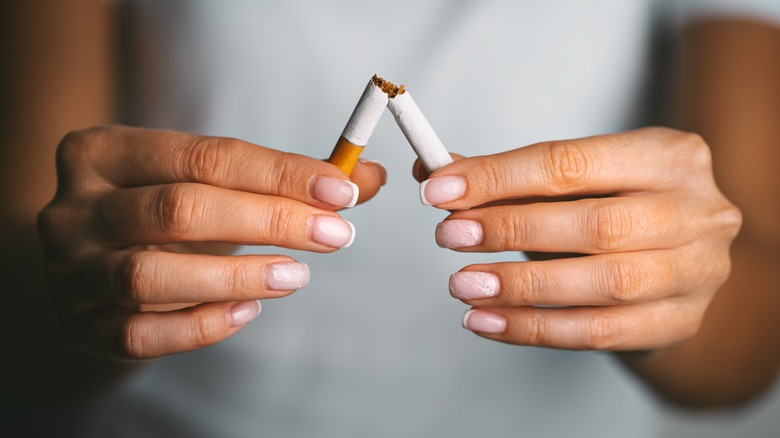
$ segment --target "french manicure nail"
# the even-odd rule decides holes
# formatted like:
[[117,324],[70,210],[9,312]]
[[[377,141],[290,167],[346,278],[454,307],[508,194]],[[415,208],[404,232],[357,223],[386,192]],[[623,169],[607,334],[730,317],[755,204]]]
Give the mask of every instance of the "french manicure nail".
[[234,327],[243,325],[249,322],[259,315],[261,311],[261,306],[260,301],[246,301],[238,303],[229,309],[228,314],[228,323],[230,327]]
[[274,290],[278,291],[289,290],[297,290],[307,285],[309,281],[310,273],[308,266],[304,263],[290,262],[282,262],[280,263],[274,263],[266,265],[264,269],[263,276],[264,285],[267,290]]
[[484,238],[484,232],[482,226],[478,221],[472,220],[454,220],[445,220],[438,224],[436,230],[436,242],[440,247],[453,249],[474,246],[483,242]]
[[462,197],[466,191],[466,182],[461,176],[445,176],[427,179],[420,184],[420,194],[421,200],[424,205],[435,205],[442,204],[456,200]]
[[321,215],[317,216],[313,216],[309,225],[311,241],[335,248],[344,248],[348,247],[353,243],[355,236],[355,228],[353,224],[338,217],[325,216]]
[[349,208],[354,207],[357,201],[359,193],[359,189],[357,185],[349,181],[339,178],[322,176],[317,178],[314,183],[312,189],[312,196],[316,199],[329,204],[336,206]]
[[498,294],[500,287],[500,282],[498,276],[494,274],[486,272],[468,271],[462,271],[451,275],[449,282],[449,291],[452,296],[459,299],[476,299],[492,297]]
[[478,310],[470,309],[464,314],[463,323],[463,327],[471,331],[492,334],[496,334],[503,333],[506,329],[506,320],[501,316]]

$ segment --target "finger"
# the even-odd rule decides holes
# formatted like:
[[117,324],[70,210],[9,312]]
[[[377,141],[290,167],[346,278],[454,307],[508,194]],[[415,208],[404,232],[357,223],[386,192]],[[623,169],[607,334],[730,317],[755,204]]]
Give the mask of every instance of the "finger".
[[64,176],[63,180],[77,180],[91,177],[107,181],[117,187],[130,187],[187,182],[200,183],[235,190],[286,197],[324,208],[343,207],[352,204],[357,197],[357,188],[351,186],[347,177],[336,166],[310,157],[278,151],[231,138],[201,136],[186,133],[115,126],[71,133],[61,144],[58,151],[58,172]]
[[449,289],[452,296],[473,305],[497,307],[546,305],[551,306],[607,306],[645,303],[675,296],[696,286],[700,286],[698,272],[690,266],[691,262],[686,253],[675,250],[662,250],[603,255],[535,262],[512,262],[472,265],[450,276]]
[[536,144],[495,155],[467,158],[448,165],[435,172],[421,187],[421,194],[425,203],[452,210],[461,210],[499,200],[542,196],[549,197],[580,195],[618,194],[659,191],[678,187],[684,179],[694,173],[703,174],[710,171],[709,149],[699,136],[661,128],[647,128],[642,130],[611,135]]
[[296,262],[290,257],[253,255],[233,256],[219,256],[196,254],[180,254],[161,251],[142,251],[126,250],[94,254],[70,274],[71,289],[81,291],[83,297],[91,301],[126,305],[137,304],[156,304],[231,301],[245,301],[286,296],[309,283],[309,269],[305,264]]
[[518,250],[545,252],[563,252],[592,254],[677,247],[689,242],[697,237],[700,220],[687,220],[690,216],[685,210],[692,207],[683,202],[678,202],[670,194],[611,198],[590,198],[569,202],[549,202],[524,205],[490,207],[455,212],[437,226],[436,241],[441,247],[465,251],[495,251]]
[[387,178],[387,171],[380,163],[375,161],[361,160],[357,164],[353,170],[350,179],[353,183],[357,184],[360,189],[357,204],[360,204],[372,198],[376,195],[380,188],[386,184]]
[[479,307],[466,312],[463,322],[464,327],[483,337],[502,342],[519,345],[579,350],[600,350],[623,351],[652,349],[665,347],[694,335],[699,327],[706,303],[699,301],[677,299],[628,306],[560,308],[518,307],[513,308]]
[[116,190],[101,198],[95,211],[93,232],[104,246],[117,247],[195,241],[215,241],[241,244],[270,245],[313,251],[325,252],[350,245],[354,236],[354,227],[331,211],[318,209],[291,199],[247,193],[198,184],[171,184],[148,187]]
[[228,338],[237,332],[260,313],[260,303],[255,301],[229,302],[208,303],[173,311],[163,312],[137,312],[124,309],[96,309],[86,312],[67,322],[63,328],[67,336],[88,351],[100,356],[116,359],[150,359],[172,354],[194,350],[212,345]]

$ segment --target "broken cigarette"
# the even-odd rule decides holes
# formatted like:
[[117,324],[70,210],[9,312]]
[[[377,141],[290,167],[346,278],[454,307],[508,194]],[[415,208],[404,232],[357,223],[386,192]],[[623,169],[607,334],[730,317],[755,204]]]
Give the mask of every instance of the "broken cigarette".
[[375,128],[382,113],[387,105],[389,97],[388,92],[383,90],[382,85],[385,81],[375,75],[369,82],[366,87],[333,150],[328,161],[338,167],[349,177],[352,173],[364,148]]
[[447,164],[451,163],[453,160],[441,141],[409,93],[403,89],[403,84],[399,89],[396,96],[391,97],[387,106],[393,115],[397,123],[413,149],[420,159],[425,169],[430,173]]
[[349,177],[352,173],[365,146],[374,130],[385,107],[389,108],[400,128],[425,168],[430,173],[453,161],[443,144],[409,93],[405,90],[404,85],[396,86],[392,83],[374,75],[367,85],[336,145],[328,161],[338,167]]

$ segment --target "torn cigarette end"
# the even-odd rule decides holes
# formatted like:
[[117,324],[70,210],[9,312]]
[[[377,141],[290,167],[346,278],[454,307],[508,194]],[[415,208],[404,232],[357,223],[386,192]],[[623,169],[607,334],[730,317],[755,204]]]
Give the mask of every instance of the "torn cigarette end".
[[383,92],[387,94],[389,99],[393,99],[398,95],[404,94],[405,90],[404,85],[397,86],[390,82],[376,75],[374,75],[371,80],[373,84],[380,88]]
[[388,106],[398,125],[422,163],[427,172],[431,173],[441,167],[452,162],[453,160],[441,141],[409,93],[406,92],[389,101]]

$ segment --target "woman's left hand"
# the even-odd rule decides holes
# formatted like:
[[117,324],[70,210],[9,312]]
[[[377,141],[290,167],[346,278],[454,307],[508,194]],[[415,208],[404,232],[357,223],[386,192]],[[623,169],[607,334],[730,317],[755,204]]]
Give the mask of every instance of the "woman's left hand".
[[[724,197],[714,182],[709,148],[699,136],[663,128],[648,128],[619,134],[537,144],[499,154],[461,159],[434,172],[421,186],[422,201],[454,212],[436,227],[436,238],[439,246],[465,252],[528,251],[535,260],[467,266],[450,278],[450,293],[473,307],[464,315],[464,326],[481,336],[506,343],[570,349],[646,350],[663,348],[692,336],[699,328],[708,305],[730,272],[729,248],[741,225],[741,212]],[[532,256],[543,252],[543,260]]]

